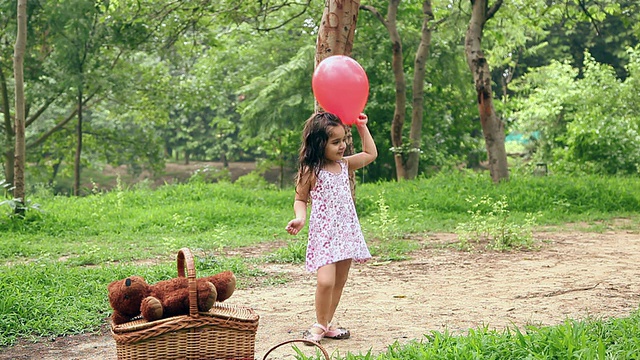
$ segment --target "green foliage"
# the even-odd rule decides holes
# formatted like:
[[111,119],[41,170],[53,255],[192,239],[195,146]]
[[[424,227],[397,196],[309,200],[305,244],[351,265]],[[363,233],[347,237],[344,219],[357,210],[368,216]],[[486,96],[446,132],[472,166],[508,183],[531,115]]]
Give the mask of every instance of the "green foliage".
[[417,249],[419,245],[406,239],[402,239],[402,232],[398,221],[398,217],[390,212],[390,207],[385,199],[385,191],[383,190],[377,194],[376,209],[367,219],[365,230],[374,240],[371,247],[372,254],[380,257],[380,261],[396,261],[407,260],[410,252]]
[[390,208],[385,199],[385,192],[383,189],[378,195],[376,202],[377,209],[368,219],[369,229],[375,237],[383,241],[390,241],[396,239],[402,235],[399,229],[398,220],[397,216],[391,215]]
[[510,218],[510,213],[505,195],[496,200],[488,196],[484,196],[478,199],[472,196],[466,200],[470,203],[471,208],[468,212],[470,216],[469,221],[460,224],[455,228],[459,238],[458,246],[463,249],[469,250],[474,248],[476,244],[485,243],[488,248],[499,250],[505,250],[524,247],[527,248],[531,247],[533,243],[533,237],[532,230],[536,223],[535,217],[531,214],[526,214],[522,224]]
[[24,213],[28,211],[40,211],[39,204],[34,203],[29,199],[24,200],[22,199],[10,198],[10,193],[13,189],[13,186],[4,179],[0,179],[0,191],[2,192],[2,196],[0,198],[0,208],[8,207],[10,211],[7,214],[10,220],[16,217],[14,224],[19,226],[21,221],[20,220],[24,218]]
[[0,189],[2,192],[2,198],[7,198],[9,195],[13,190],[13,185],[10,183],[5,179],[0,179]]
[[231,182],[231,174],[229,168],[224,168],[220,169],[206,165],[202,167],[195,170],[187,182],[192,183],[198,183],[223,182]]
[[290,173],[296,170],[298,157],[298,150],[300,146],[300,129],[286,129],[276,128],[269,132],[262,132],[254,138],[248,139],[245,143],[247,147],[256,147],[256,153],[261,154],[262,159],[258,161],[256,170],[258,174],[264,174],[276,167],[279,169],[279,184],[281,189],[287,186],[292,185],[294,181],[294,176]]
[[[468,25],[465,20],[466,15],[461,16],[461,11],[465,11],[463,2],[459,7],[442,3],[434,2],[435,22],[445,22],[433,31],[426,67],[424,94],[424,117],[421,130],[422,136],[420,150],[419,173],[431,174],[453,163],[459,164],[465,160],[468,154],[483,150],[479,141],[480,136],[477,114],[476,96],[473,88],[468,85],[473,81],[463,54],[465,49],[459,40]],[[378,160],[364,168],[363,182],[395,179],[394,150],[404,152],[411,147],[406,141],[400,149],[393,149],[390,136],[390,125],[394,115],[395,91],[391,66],[392,60],[392,46],[387,29],[371,12],[360,10],[357,29],[352,56],[365,68],[372,89],[365,110],[370,118],[369,127],[375,139],[379,151]],[[414,56],[417,50],[421,34],[422,14],[420,3],[401,3],[398,9],[398,27],[402,37],[402,50],[405,55],[403,65],[407,83],[408,107],[411,101],[411,78],[414,72]],[[402,135],[404,139],[408,139],[412,109],[408,108]],[[383,5],[371,3],[384,13]]]
[[268,182],[260,173],[256,171],[251,172],[238,178],[234,184],[238,186],[242,187],[246,189],[264,189],[262,190],[270,189],[275,190],[276,186]]
[[629,75],[625,81],[620,81],[611,67],[596,62],[589,54],[585,55],[583,77],[578,77],[577,71],[566,64],[554,63],[531,73],[524,77],[524,83],[518,89],[528,96],[517,101],[518,111],[514,114],[518,119],[520,126],[528,132],[539,131],[543,135],[538,146],[538,159],[548,162],[553,170],[574,173],[637,174],[640,170],[640,150],[637,145],[640,135],[640,112],[634,100],[640,90],[638,86],[639,48],[634,49],[628,48],[630,62],[628,66]]
[[[315,45],[308,44],[305,46],[301,46],[296,53],[272,71],[262,76],[254,78],[251,82],[240,89],[240,93],[248,95],[249,99],[241,104],[240,109],[243,119],[254,131],[260,129],[267,129],[277,124],[290,124],[294,121],[300,123],[311,114],[313,103],[312,94],[307,90],[313,71],[313,60]],[[280,106],[273,106],[274,102],[278,102]],[[300,114],[309,114],[300,118]]]
[[290,263],[297,264],[304,263],[306,258],[306,254],[307,242],[300,238],[298,238],[294,241],[288,241],[285,247],[281,247],[271,254],[266,257],[266,261],[270,262],[279,263]]
[[[107,163],[113,165],[127,164],[132,173],[161,171],[165,157],[228,161],[265,158],[292,168],[292,143],[272,141],[288,136],[287,131],[299,134],[300,125],[314,107],[310,83],[313,67],[313,51],[324,2],[263,6],[246,1],[239,5],[227,0],[200,4],[160,0],[122,1],[116,2],[75,0],[29,3],[29,38],[40,40],[28,43],[26,65],[27,107],[35,117],[27,128],[28,162],[38,165],[29,170],[35,180],[57,185],[61,193],[68,188],[59,177],[69,177],[75,142],[73,121],[64,123],[74,109],[79,84],[84,86],[85,98],[92,97],[85,107],[83,169],[98,169]],[[496,93],[509,99],[513,84],[507,82],[532,68],[566,60],[582,76],[586,47],[598,62],[612,65],[618,78],[632,84],[626,72],[633,73],[634,55],[624,48],[637,44],[637,4],[630,0],[606,1],[597,6],[585,4],[589,17],[576,1],[553,3],[514,1],[505,4],[486,25],[482,41],[487,45],[486,54],[493,68]],[[476,97],[459,38],[466,32],[468,4],[458,6],[436,1],[433,7],[435,17],[426,70],[420,173],[430,175],[444,167],[453,167],[463,162],[476,166],[484,155],[477,117]],[[547,140],[555,143],[544,156],[554,157],[552,167],[569,171],[632,172],[632,155],[617,156],[635,151],[632,145],[636,109],[627,116],[618,116],[604,107],[587,114],[566,139],[567,123],[556,124],[560,138],[549,132]],[[386,29],[370,11],[360,11],[352,56],[366,68],[371,90],[366,110],[380,153],[377,161],[361,171],[363,182],[394,178],[392,145],[388,136],[395,95],[391,69],[391,46]],[[415,54],[421,33],[422,13],[418,2],[407,2],[398,7],[398,23],[405,55]],[[15,31],[15,6],[3,3],[0,54],[10,60]],[[551,98],[565,99],[562,105],[569,114],[575,105],[582,107],[581,99],[565,98],[561,81],[546,77],[558,90],[550,89]],[[620,122],[620,126],[588,129],[595,117],[600,117],[600,124]],[[553,152],[567,141],[575,142],[574,153]],[[404,56],[405,74],[412,74],[412,56]],[[601,134],[628,141],[606,143]],[[6,84],[11,85],[10,68],[5,63]],[[4,141],[3,150],[11,151],[11,141]],[[384,16],[384,5],[372,2],[381,12]],[[520,126],[517,117],[509,125]],[[11,104],[1,104],[10,111]],[[626,101],[629,108],[635,101]]]

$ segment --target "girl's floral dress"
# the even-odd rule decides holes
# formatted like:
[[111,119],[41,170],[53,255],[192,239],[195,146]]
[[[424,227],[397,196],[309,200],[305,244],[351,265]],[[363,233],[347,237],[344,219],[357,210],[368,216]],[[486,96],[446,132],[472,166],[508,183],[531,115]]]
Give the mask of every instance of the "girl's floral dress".
[[312,206],[309,222],[309,236],[306,257],[306,269],[310,272],[316,272],[320,267],[346,259],[352,259],[356,262],[363,262],[372,258],[363,236],[350,189],[348,173],[348,164],[342,159],[340,174],[322,170],[318,173],[315,187],[310,192]]

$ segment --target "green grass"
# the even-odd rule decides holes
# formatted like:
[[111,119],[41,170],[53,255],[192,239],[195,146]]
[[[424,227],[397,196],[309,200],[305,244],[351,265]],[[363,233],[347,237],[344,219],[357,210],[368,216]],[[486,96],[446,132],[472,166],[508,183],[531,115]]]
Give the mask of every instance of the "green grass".
[[[196,254],[198,274],[203,276],[230,268],[238,275],[240,287],[265,274],[258,269],[261,261],[304,262],[304,233],[293,239],[283,229],[292,216],[293,189],[281,190],[259,187],[247,192],[247,184],[193,182],[189,184],[169,185],[152,190],[143,186],[127,188],[119,187],[109,192],[78,198],[50,195],[43,187],[27,197],[43,211],[29,210],[25,219],[12,218],[9,206],[0,207],[0,346],[12,345],[18,338],[36,338],[97,331],[111,311],[105,297],[108,282],[136,273],[153,282],[175,276],[175,263],[170,261],[180,247],[190,247]],[[358,185],[356,203],[366,237],[371,240],[372,251],[383,260],[392,261],[408,258],[418,245],[407,239],[438,231],[454,232],[458,224],[469,221],[469,197],[487,196],[508,201],[510,221],[525,221],[527,213],[539,213],[538,225],[560,227],[569,222],[585,224],[585,230],[606,228],[618,217],[628,218],[626,226],[636,230],[640,222],[640,179],[617,177],[513,177],[510,182],[495,186],[487,176],[470,173],[444,173],[432,178],[409,181]],[[517,329],[502,333],[477,328],[465,336],[437,333],[427,334],[422,342],[404,346],[392,345],[380,359],[449,358],[504,358],[508,350],[527,358],[624,358],[624,351],[640,352],[637,338],[638,313],[628,318],[589,322],[568,322],[558,327]],[[237,249],[277,241],[288,245],[262,258],[228,258],[220,256],[222,249]],[[285,283],[286,277],[260,280],[264,285]],[[570,354],[560,350],[568,347],[575,350]]]
[[306,254],[306,248],[307,244],[305,239],[299,237],[292,241],[287,242],[287,245],[278,249],[271,254],[267,255],[265,259],[267,262],[278,263],[287,263],[300,264],[305,262]]
[[626,319],[608,319],[604,320],[590,319],[579,321],[568,319],[562,324],[556,326],[540,327],[528,326],[522,329],[516,327],[498,331],[484,327],[469,330],[465,335],[457,335],[446,332],[433,331],[422,339],[405,345],[391,344],[386,352],[377,356],[348,354],[345,358],[351,360],[378,359],[449,360],[523,359],[637,359],[640,348],[640,312],[636,311]]

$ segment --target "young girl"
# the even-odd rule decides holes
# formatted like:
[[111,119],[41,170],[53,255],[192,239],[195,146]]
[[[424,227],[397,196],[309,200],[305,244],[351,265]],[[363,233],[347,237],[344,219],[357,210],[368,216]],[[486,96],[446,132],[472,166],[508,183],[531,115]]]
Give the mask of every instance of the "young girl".
[[306,269],[310,272],[317,272],[317,284],[315,296],[316,323],[303,333],[306,339],[318,342],[324,338],[345,339],[351,335],[348,330],[330,325],[341,297],[352,261],[363,262],[371,258],[360,227],[349,183],[349,170],[355,170],[370,164],[377,156],[376,146],[367,126],[367,116],[361,113],[355,124],[362,141],[363,151],[343,158],[346,147],[345,127],[336,115],[329,113],[316,113],[306,121],[303,132],[303,140],[299,157],[299,168],[296,181],[296,194],[294,204],[295,218],[288,223],[286,230],[294,236],[304,227],[307,213],[307,204],[311,201],[311,211],[309,221],[309,236],[306,254]]

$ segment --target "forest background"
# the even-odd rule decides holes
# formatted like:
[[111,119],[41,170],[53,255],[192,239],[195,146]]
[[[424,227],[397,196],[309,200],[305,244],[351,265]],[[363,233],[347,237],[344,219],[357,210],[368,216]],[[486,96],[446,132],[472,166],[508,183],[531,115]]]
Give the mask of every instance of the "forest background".
[[[27,46],[24,64],[25,87],[27,187],[49,184],[59,194],[90,194],[92,175],[108,166],[126,166],[131,175],[161,176],[167,162],[220,161],[226,169],[231,161],[257,162],[259,175],[274,167],[279,169],[279,186],[291,184],[302,124],[314,109],[311,81],[318,28],[325,2],[321,1],[95,1],[75,0],[71,1],[29,1],[27,7]],[[486,11],[497,10],[483,25],[482,47],[491,70],[495,112],[503,125],[511,172],[541,170],[573,174],[637,174],[640,161],[640,106],[636,100],[640,88],[639,9],[636,1],[565,1],[497,1],[486,6]],[[394,158],[406,162],[411,154],[419,153],[418,175],[427,177],[444,168],[482,168],[487,159],[473,78],[465,57],[465,33],[468,29],[473,1],[362,1],[352,55],[366,70],[371,89],[366,111],[381,152],[378,160],[358,176],[360,181],[392,180],[400,176]],[[0,99],[3,118],[0,127],[5,188],[12,184],[15,141],[12,54],[16,33],[16,1],[2,1],[0,6]],[[423,5],[431,4],[429,28],[431,38],[426,60],[421,119],[412,118],[413,102],[398,103],[399,90],[394,54],[403,53],[400,76],[410,80],[415,74],[414,56],[418,53],[426,14]],[[401,104],[403,121],[420,126],[416,148],[413,129],[401,127],[402,147],[392,144],[392,122]],[[200,171],[211,179],[229,178],[229,171],[204,168]],[[412,88],[406,87],[406,99],[412,99]]]

